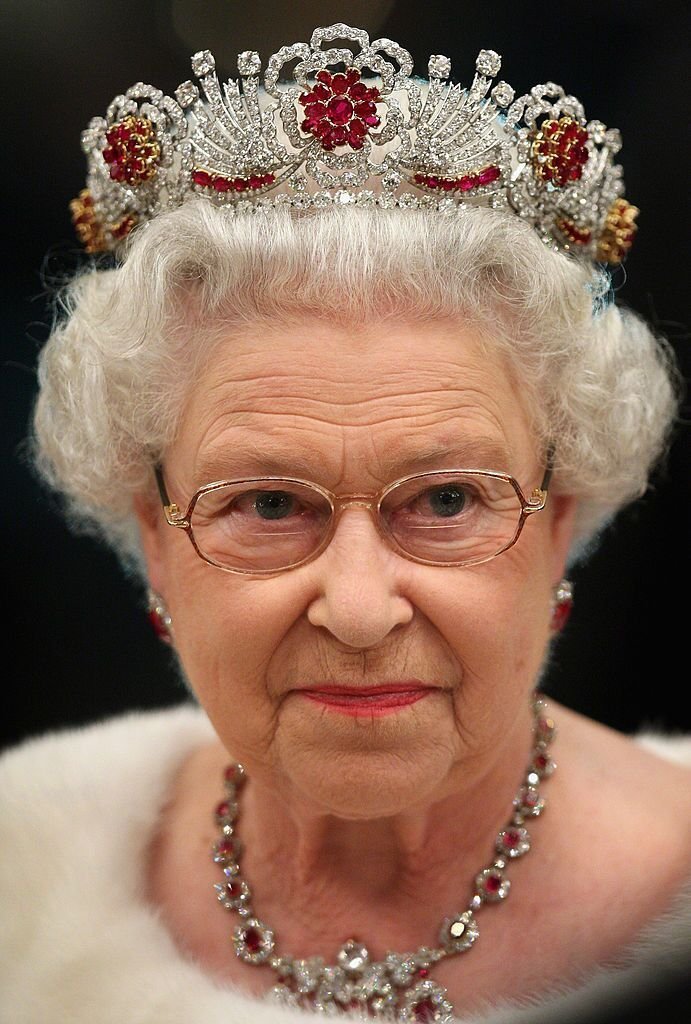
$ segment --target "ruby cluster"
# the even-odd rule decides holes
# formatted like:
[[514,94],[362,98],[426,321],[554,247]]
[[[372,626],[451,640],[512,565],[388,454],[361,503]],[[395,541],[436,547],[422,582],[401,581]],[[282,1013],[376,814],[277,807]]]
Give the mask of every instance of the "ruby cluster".
[[638,227],[634,221],[640,210],[623,198],[617,198],[608,212],[604,228],[598,245],[597,260],[614,264],[620,263],[631,249]]
[[[561,233],[574,245],[587,245],[590,241],[593,233],[588,229],[580,228],[571,220],[565,218],[558,221],[556,226]],[[564,602],[554,609],[553,618],[553,627],[554,631],[559,631],[564,627],[569,616],[571,608],[568,603]]]
[[194,183],[205,188],[210,188],[220,193],[232,191],[241,192],[260,189],[267,185],[272,184],[275,180],[275,175],[269,173],[261,175],[254,174],[247,177],[240,177],[230,178],[215,174],[202,169],[194,169],[192,177]]
[[300,124],[302,130],[318,139],[325,150],[332,150],[338,146],[348,146],[356,150],[363,149],[364,139],[371,129],[379,126],[381,120],[376,111],[376,103],[381,101],[381,95],[377,87],[368,87],[361,79],[360,72],[351,68],[344,73],[332,74],[325,70],[319,71],[316,76],[318,84],[299,96],[299,103],[305,107],[305,117]]
[[153,178],[157,172],[161,153],[152,122],[147,118],[130,115],[110,127],[106,133],[107,146],[102,150],[103,159],[109,167],[110,177],[115,181],[136,187]]
[[427,188],[445,191],[456,191],[467,192],[484,185],[488,185],[500,178],[501,174],[500,168],[495,165],[489,165],[478,172],[464,175],[458,178],[452,178],[422,173],[415,173],[414,182]]
[[562,187],[570,183],[581,179],[584,167],[589,158],[589,152],[585,145],[589,137],[588,131],[582,127],[571,117],[565,116],[558,120],[548,120],[543,122],[533,142],[533,163],[539,177],[555,187]]

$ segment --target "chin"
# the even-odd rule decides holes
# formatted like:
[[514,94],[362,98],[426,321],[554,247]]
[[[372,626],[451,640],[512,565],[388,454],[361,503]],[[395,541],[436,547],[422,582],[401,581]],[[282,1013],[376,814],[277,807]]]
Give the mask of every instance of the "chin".
[[415,804],[428,803],[441,795],[454,763],[448,746],[432,741],[412,747],[408,746],[405,750],[361,748],[352,750],[319,748],[303,749],[299,754],[295,747],[290,748],[288,756],[281,756],[281,771],[291,780],[295,792],[315,806],[321,812],[352,820],[366,820],[391,816],[410,811]]

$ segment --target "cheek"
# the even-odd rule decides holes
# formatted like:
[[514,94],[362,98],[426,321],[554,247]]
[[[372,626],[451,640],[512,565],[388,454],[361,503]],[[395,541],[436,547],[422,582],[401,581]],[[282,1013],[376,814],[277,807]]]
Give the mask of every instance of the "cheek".
[[477,713],[490,692],[510,702],[521,699],[531,691],[537,681],[549,637],[549,606],[551,587],[547,557],[536,533],[531,543],[512,549],[490,562],[479,566],[452,570],[454,577],[429,607],[429,616],[437,629],[450,645],[459,664],[462,680],[458,693],[459,706],[472,705]]
[[291,595],[284,595],[280,582],[275,580],[250,580],[209,567],[195,556],[196,564],[182,559],[169,578],[167,602],[173,621],[175,647],[187,679],[227,748],[240,758],[245,741],[257,752],[269,744],[276,714],[276,698],[267,689],[267,672],[286,634],[293,626],[299,604]]

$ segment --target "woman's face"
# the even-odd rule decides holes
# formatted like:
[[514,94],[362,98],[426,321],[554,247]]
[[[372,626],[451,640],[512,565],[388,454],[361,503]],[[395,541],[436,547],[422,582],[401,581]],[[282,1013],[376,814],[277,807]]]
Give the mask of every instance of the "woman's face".
[[[517,544],[488,563],[462,567],[427,566],[410,561],[387,546],[366,508],[346,509],[329,546],[311,563],[267,577],[230,574],[199,559],[184,532],[168,526],[160,509],[140,504],[139,516],[152,585],[164,597],[172,617],[176,649],[191,684],[229,753],[246,764],[249,773],[321,809],[356,819],[386,815],[450,791],[461,775],[481,777],[527,720],[528,696],[534,687],[548,639],[551,589],[560,578],[570,537],[572,501],[550,497],[545,510],[529,518]],[[478,468],[511,472],[527,496],[540,483],[544,469],[518,389],[504,364],[484,351],[477,335],[460,321],[379,326],[353,331],[308,319],[294,325],[234,332],[217,350],[188,398],[177,440],[165,456],[164,469],[171,500],[184,508],[197,488],[214,480],[276,475],[311,480],[336,493],[375,493],[397,478],[433,469]],[[308,698],[302,690],[338,685],[352,687],[419,682],[434,688],[424,699],[383,716],[351,717]]]

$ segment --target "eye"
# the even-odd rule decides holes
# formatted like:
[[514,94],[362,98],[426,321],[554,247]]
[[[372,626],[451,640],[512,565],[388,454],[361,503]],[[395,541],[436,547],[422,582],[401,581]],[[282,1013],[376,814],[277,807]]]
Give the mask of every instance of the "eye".
[[460,486],[448,484],[430,489],[422,494],[418,500],[424,505],[428,505],[431,511],[440,517],[450,517],[458,515],[465,507],[469,496]]
[[298,503],[295,496],[283,491],[265,491],[257,494],[252,505],[259,516],[267,520],[276,520],[284,518],[295,512]]

